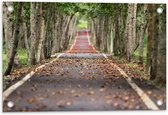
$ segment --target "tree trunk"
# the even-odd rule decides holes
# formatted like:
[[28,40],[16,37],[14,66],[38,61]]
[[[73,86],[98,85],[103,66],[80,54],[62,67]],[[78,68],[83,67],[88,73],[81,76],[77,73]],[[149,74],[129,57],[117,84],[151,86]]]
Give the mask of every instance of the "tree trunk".
[[63,50],[66,50],[68,48],[69,38],[70,40],[69,36],[69,33],[70,29],[73,29],[71,28],[70,27],[71,21],[74,15],[71,15],[69,18],[66,28],[65,35],[63,42]]
[[28,35],[27,31],[28,33],[26,22],[23,22],[23,26],[24,30],[23,28],[24,32],[24,37],[25,45],[27,52],[28,58],[30,53],[30,48],[28,40]]
[[35,53],[36,51],[36,38],[37,40],[36,35],[36,14],[35,3],[31,3],[30,14],[30,28],[31,34],[30,38],[31,38],[30,50],[30,54],[29,54],[30,56],[29,59],[30,57],[29,62],[30,64],[35,65],[36,61]]
[[[154,29],[153,27],[153,37],[152,52],[152,59],[151,68],[150,79],[153,80],[156,78],[157,70],[157,63],[158,49],[159,35],[159,31],[160,33],[159,28],[159,14],[156,12],[154,12],[153,23],[154,27],[153,25]],[[158,7],[159,6],[155,4],[154,7],[154,9],[157,9]]]
[[[5,46],[6,49],[7,57],[10,57],[10,53],[12,48],[11,45],[13,33],[12,25],[13,26],[12,16],[12,12],[8,11],[8,7],[11,6],[13,6],[13,2],[4,2],[3,5],[3,21],[5,36],[5,41],[6,45],[5,43],[6,47]],[[7,58],[7,63],[9,63],[9,58]]]
[[143,62],[143,54],[144,42],[144,38],[146,29],[147,21],[147,4],[144,4],[143,9],[143,13],[141,21],[140,31],[139,40],[139,64],[141,64],[142,66]]
[[[114,43],[113,48],[113,50],[114,56],[118,56],[119,54],[119,46],[120,48],[119,44],[120,46],[119,42],[120,38],[119,31],[120,33],[119,22],[119,14],[120,16],[118,9],[116,12],[115,21],[114,26],[115,24],[114,28],[115,26],[115,33],[113,43],[114,41],[113,45]],[[117,6],[116,5],[116,7],[117,7]]]
[[149,16],[148,19],[148,36],[147,51],[147,58],[146,71],[149,78],[150,78],[151,72],[152,58],[152,51],[153,37],[153,13],[154,7],[153,9],[154,5],[153,4],[149,4],[148,7]]
[[107,45],[108,38],[109,24],[109,20],[108,16],[105,16],[104,19],[104,30],[103,34],[104,32],[103,36],[102,40],[103,38],[102,43],[103,41],[102,45],[103,43],[103,52],[107,52],[108,50],[107,46],[108,44]]
[[22,2],[18,2],[17,5],[17,13],[16,18],[17,16],[15,24],[14,28],[15,27],[12,41],[10,42],[12,43],[11,46],[11,50],[8,65],[7,63],[7,68],[5,72],[5,75],[9,75],[12,69],[14,61],[15,55],[17,51],[18,40],[19,30],[21,20],[21,16],[20,16],[22,9]]
[[39,42],[37,52],[37,62],[40,62],[42,59],[42,48],[43,42],[45,38],[45,33],[44,35],[45,31],[45,25],[43,15],[42,3],[40,3],[40,7],[39,18]]
[[154,80],[155,85],[156,84],[163,85],[161,86],[166,87],[166,6],[165,4],[163,8],[163,12],[160,16],[159,14],[160,22],[160,24],[159,24],[161,28],[160,29],[160,33],[158,45],[158,49],[157,64],[157,71],[156,76]]
[[128,33],[127,45],[127,49],[126,53],[127,59],[130,63],[131,62],[133,61],[133,56],[135,43],[136,31],[136,12],[137,4],[129,4],[128,7],[128,20],[126,21],[129,21],[127,26],[128,26],[128,30],[127,33],[128,31],[127,35]]

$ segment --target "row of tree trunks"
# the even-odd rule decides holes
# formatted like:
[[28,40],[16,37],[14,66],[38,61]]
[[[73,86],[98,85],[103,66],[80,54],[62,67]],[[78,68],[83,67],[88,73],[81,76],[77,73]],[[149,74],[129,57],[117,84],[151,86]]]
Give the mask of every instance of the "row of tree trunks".
[[65,50],[68,48],[69,42],[72,36],[75,36],[71,33],[75,31],[72,30],[75,30],[76,26],[76,20],[75,22],[76,18],[73,16],[75,15],[68,16],[60,14],[56,15],[57,22],[56,20],[55,24],[51,24],[55,26],[52,26],[53,30],[52,28],[53,35],[52,44],[52,54]]
[[72,15],[68,17],[68,20],[65,31],[64,32],[64,37],[62,41],[63,41],[62,44],[62,48],[60,49],[65,50],[68,48],[69,39],[70,41],[69,33],[72,28],[70,28],[71,22],[72,24],[72,19],[74,15]]
[[63,48],[67,49],[69,45],[69,44],[74,37],[75,37],[76,29],[75,30],[76,26],[76,19],[73,15],[69,24],[69,27],[67,28],[69,28],[67,32],[65,38],[66,36],[66,39],[64,45],[65,47]]
[[158,8],[158,5],[156,4],[152,4],[148,5],[148,10],[149,14],[148,21],[148,36],[147,53],[147,58],[146,71],[149,79],[153,81],[154,81],[155,84],[160,84],[165,85],[166,79],[166,7],[164,4],[163,9],[163,13],[161,14],[159,14],[155,11],[154,13],[154,9]]
[[101,51],[102,52],[108,52],[108,41],[112,39],[109,39],[111,31],[111,23],[110,18],[112,17],[104,16],[100,16],[102,17],[92,18],[90,22],[91,23],[90,25],[91,41],[96,48],[96,49]]
[[[138,13],[140,13],[140,20],[136,21],[137,15],[137,4],[128,4],[127,15],[127,20],[125,20],[125,14],[123,13],[125,9],[119,5],[114,6],[117,10],[115,11],[115,15],[112,19],[108,18],[113,22],[111,26],[109,21],[108,23],[108,19],[104,16],[93,18],[90,22],[90,27],[91,33],[95,33],[95,35],[92,35],[92,41],[97,49],[103,52],[105,52],[110,49],[106,42],[110,42],[111,40],[111,44],[113,47],[113,52],[115,56],[126,56],[126,58],[129,62],[133,62],[135,49],[136,50],[138,47],[139,59],[138,63],[142,65],[143,65],[144,42],[144,38],[147,32],[148,36],[147,47],[147,58],[146,71],[149,79],[154,81],[155,83],[156,84],[162,82],[165,84],[166,78],[166,5],[149,4],[139,5],[140,9],[139,8]],[[157,13],[156,10],[159,6],[163,8],[163,13],[161,14]],[[110,40],[108,40],[108,36],[110,36]],[[112,36],[109,34],[112,33]],[[138,26],[136,25],[139,24]],[[112,28],[107,28],[110,27]],[[107,50],[106,48],[107,45]]]

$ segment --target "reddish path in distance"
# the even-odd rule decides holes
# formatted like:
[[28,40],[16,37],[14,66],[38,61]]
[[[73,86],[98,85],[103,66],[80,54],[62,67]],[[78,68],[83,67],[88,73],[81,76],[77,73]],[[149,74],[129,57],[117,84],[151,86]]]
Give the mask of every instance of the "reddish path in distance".
[[67,53],[97,53],[95,49],[89,42],[89,35],[88,31],[79,31],[78,30],[77,35],[75,39],[75,41],[71,48]]

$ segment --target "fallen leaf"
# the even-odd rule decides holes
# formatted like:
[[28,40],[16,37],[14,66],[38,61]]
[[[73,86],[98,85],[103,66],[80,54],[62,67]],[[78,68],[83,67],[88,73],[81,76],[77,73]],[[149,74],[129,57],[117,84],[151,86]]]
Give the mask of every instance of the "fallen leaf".
[[129,96],[124,96],[123,100],[126,101],[130,100],[129,99]]
[[72,102],[71,101],[67,101],[66,104],[68,106],[72,105]]
[[114,105],[114,107],[118,107],[120,105],[116,102],[112,105]]
[[58,94],[64,94],[64,92],[62,91],[58,91]]
[[94,93],[94,91],[90,91],[89,93],[88,91],[88,95],[93,95]]
[[33,98],[29,98],[31,99],[27,99],[27,101],[30,105],[31,104],[35,102],[35,99]]

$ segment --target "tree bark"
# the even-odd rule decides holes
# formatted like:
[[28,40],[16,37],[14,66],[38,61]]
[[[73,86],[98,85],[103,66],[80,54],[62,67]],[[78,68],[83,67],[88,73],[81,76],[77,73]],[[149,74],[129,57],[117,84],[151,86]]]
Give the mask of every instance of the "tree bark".
[[28,38],[28,32],[26,22],[23,22],[24,34],[25,47],[26,47],[28,58],[30,53],[30,48]]
[[151,72],[152,58],[152,51],[153,37],[153,11],[154,7],[153,9],[154,5],[153,4],[149,4],[148,7],[149,16],[148,19],[148,36],[147,51],[147,58],[146,71],[149,78],[150,78]]
[[[153,28],[154,26],[153,31],[153,37],[152,52],[152,59],[151,68],[150,79],[153,80],[156,78],[157,72],[157,64],[158,50],[159,35],[160,30],[159,29],[159,14],[156,12],[152,13],[154,14],[153,17],[154,15],[153,20]],[[155,4],[154,7],[154,9],[157,9],[158,7],[159,6]]]
[[139,64],[141,64],[142,66],[143,62],[143,54],[144,42],[144,38],[146,30],[147,20],[147,4],[144,4],[143,9],[143,13],[141,21],[140,31],[139,40]]
[[18,40],[19,30],[21,20],[21,16],[20,16],[22,9],[22,2],[18,2],[17,5],[17,13],[16,18],[17,16],[15,24],[14,28],[15,26],[14,31],[13,38],[11,42],[12,43],[11,46],[11,50],[8,65],[7,63],[7,68],[4,75],[9,75],[12,69],[14,61],[15,55],[17,51]]
[[[12,12],[8,11],[8,7],[12,6],[13,8],[13,2],[3,2],[3,23],[5,35],[5,42],[6,48],[5,46],[6,49],[7,57],[10,57],[10,53],[12,48],[11,45],[13,33],[13,27],[12,29],[13,24],[12,17]],[[9,58],[7,58],[7,63],[9,63]]]
[[127,30],[128,34],[127,32],[128,37],[126,38],[128,38],[127,41],[127,48],[126,52],[127,60],[130,62],[134,61],[133,60],[133,56],[135,43],[136,31],[136,12],[137,4],[129,4],[128,7],[128,18],[127,22],[128,20],[128,25],[125,26],[128,26],[128,32]]
[[160,23],[158,24],[161,25],[159,38],[158,47],[157,65],[157,71],[154,81],[155,84],[158,84],[164,87],[166,87],[166,4],[164,4],[163,11],[164,12],[160,15],[159,16]]
[[[115,26],[115,33],[113,43],[114,41],[113,46],[113,50],[114,56],[118,56],[119,54],[119,46],[120,48],[119,44],[120,46],[119,41],[120,39],[119,30],[120,32],[119,28],[120,30],[119,23],[119,17],[120,15],[118,9],[116,12],[115,21],[114,26],[115,24],[114,28]],[[117,7],[117,6],[116,5],[116,7]]]
[[37,40],[36,35],[36,12],[35,5],[36,7],[35,3],[32,2],[31,4],[30,13],[30,28],[31,34],[30,39],[31,37],[30,51],[30,55],[29,59],[30,57],[29,62],[30,64],[35,65],[36,61],[36,55],[35,57],[36,47],[36,38]]
[[42,59],[42,52],[43,54],[42,49],[43,42],[45,38],[45,25],[43,16],[43,12],[42,5],[44,3],[40,3],[40,7],[39,18],[39,42],[37,52],[37,62],[40,62]]

